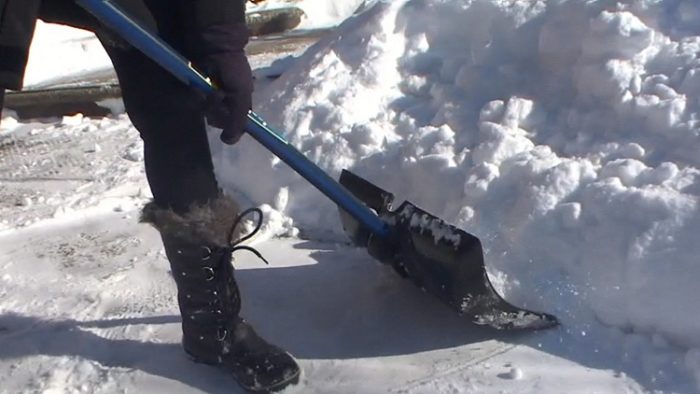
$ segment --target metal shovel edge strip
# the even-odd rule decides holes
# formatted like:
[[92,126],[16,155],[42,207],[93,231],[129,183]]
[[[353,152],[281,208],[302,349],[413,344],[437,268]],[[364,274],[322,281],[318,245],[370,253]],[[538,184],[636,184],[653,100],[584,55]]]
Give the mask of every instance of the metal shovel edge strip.
[[[409,202],[404,202],[395,210],[390,210],[394,196],[349,171],[344,170],[338,183],[296,149],[278,132],[268,125],[260,116],[250,110],[245,131],[293,169],[339,206],[345,230],[356,245],[367,248],[370,254],[380,261],[392,265],[398,272],[460,313],[471,317],[473,322],[499,329],[541,329],[556,326],[558,321],[554,316],[515,307],[499,296],[490,283],[484,264],[482,247],[478,238],[426,212]],[[161,39],[142,27],[124,11],[109,0],[76,0],[80,5],[127,41],[184,83],[205,95],[210,94],[215,89],[208,79],[192,68],[188,61]]]

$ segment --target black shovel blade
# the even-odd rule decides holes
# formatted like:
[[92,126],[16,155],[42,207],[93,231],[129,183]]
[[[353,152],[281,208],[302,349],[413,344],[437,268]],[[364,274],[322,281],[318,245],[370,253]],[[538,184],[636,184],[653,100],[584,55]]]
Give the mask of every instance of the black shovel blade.
[[474,323],[491,326],[498,329],[542,329],[555,326],[559,323],[554,316],[519,308],[505,301],[493,288],[485,268],[481,243],[478,238],[421,209],[408,201],[404,202],[395,210],[391,211],[392,194],[344,169],[339,182],[356,197],[376,212],[393,229],[390,237],[381,238],[367,231],[361,224],[341,209],[341,219],[346,232],[357,246],[366,247],[371,255],[380,261],[393,266],[399,274],[409,279],[421,288],[435,296],[459,313],[470,317]]

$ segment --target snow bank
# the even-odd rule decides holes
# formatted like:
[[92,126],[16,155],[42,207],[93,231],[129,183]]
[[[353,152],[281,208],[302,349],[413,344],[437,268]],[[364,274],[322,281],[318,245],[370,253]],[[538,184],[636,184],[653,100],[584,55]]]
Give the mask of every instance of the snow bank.
[[[345,22],[336,33],[311,48],[284,76],[262,93],[257,108],[271,124],[280,125],[295,146],[336,177],[346,167],[480,237],[486,246],[488,266],[510,300],[560,315],[567,324],[592,317],[626,332],[654,334],[685,348],[700,347],[700,305],[695,298],[700,269],[699,261],[700,129],[700,3],[693,1],[472,1],[405,0],[379,3]],[[293,218],[304,232],[340,233],[335,207],[285,166],[248,139],[235,147],[231,155],[216,155],[221,178],[228,187],[245,192],[248,198]],[[698,370],[697,350],[687,355],[687,366]],[[255,168],[253,174],[234,169]]]

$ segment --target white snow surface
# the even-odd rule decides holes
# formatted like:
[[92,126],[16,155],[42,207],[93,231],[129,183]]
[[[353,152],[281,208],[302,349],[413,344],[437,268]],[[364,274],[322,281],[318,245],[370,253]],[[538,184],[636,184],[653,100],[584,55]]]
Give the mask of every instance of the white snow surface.
[[[300,392],[400,392],[404,393],[509,392],[700,392],[700,306],[695,297],[700,270],[700,200],[700,3],[692,0],[581,1],[469,0],[397,0],[373,2],[291,62],[276,82],[257,85],[255,110],[284,133],[292,144],[335,177],[344,167],[482,239],[491,282],[514,304],[554,314],[563,322],[559,329],[516,336],[496,333],[467,324],[345,242],[334,205],[249,137],[232,148],[218,144],[215,129],[210,136],[220,183],[247,204],[261,206],[267,214],[266,235],[257,245],[274,265],[262,269],[254,259],[243,258],[239,271],[246,312],[263,333],[298,355],[306,372]],[[19,123],[6,111],[0,131],[0,224],[0,392],[67,392],[94,391],[223,392],[230,384],[226,377],[188,363],[178,350],[178,316],[164,258],[154,231],[135,223],[138,209],[149,197],[141,166],[140,140],[124,114],[105,119],[70,118]],[[45,62],[35,69],[36,81],[63,78],[74,69]],[[84,65],[98,71],[106,64],[91,45]],[[350,16],[351,12],[336,4],[325,7],[328,19]],[[77,41],[63,39],[62,45],[69,54]]]

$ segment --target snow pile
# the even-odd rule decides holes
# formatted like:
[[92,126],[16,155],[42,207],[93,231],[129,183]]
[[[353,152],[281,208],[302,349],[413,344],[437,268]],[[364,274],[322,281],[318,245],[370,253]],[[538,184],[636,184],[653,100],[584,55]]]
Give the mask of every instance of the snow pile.
[[[312,47],[283,77],[261,94],[257,108],[271,124],[278,124],[295,146],[336,177],[346,167],[483,239],[489,267],[510,300],[557,314],[567,323],[595,318],[624,332],[654,334],[684,348],[700,347],[700,306],[696,301],[696,281],[700,276],[699,249],[700,139],[700,3],[693,1],[479,1],[382,1],[343,24],[337,33]],[[269,154],[248,139],[234,148],[234,154],[216,155],[222,180],[257,204],[264,204],[295,219],[303,231],[340,232],[334,206]],[[689,351],[686,365],[698,371],[697,351]],[[255,173],[245,174],[243,168],[255,168]]]

